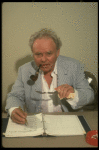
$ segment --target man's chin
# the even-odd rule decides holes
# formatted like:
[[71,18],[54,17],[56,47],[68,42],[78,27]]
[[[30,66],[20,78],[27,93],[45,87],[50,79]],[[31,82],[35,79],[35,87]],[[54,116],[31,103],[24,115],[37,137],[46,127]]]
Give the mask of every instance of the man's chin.
[[44,73],[45,74],[46,74],[53,71],[52,68],[41,68],[41,69]]
[[46,72],[46,73],[51,71],[51,69],[45,68],[40,69],[44,72]]
[[54,65],[50,66],[52,65],[42,65],[40,68],[43,72],[47,74],[48,73],[53,71],[54,67]]

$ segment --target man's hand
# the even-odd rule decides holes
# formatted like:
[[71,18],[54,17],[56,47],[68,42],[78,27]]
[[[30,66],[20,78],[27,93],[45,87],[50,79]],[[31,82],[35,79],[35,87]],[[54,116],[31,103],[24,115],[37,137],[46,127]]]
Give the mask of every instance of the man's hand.
[[65,98],[74,98],[74,91],[73,87],[67,84],[62,84],[64,85],[59,86],[56,88],[55,89],[57,92],[58,90],[59,97],[60,99]]
[[12,121],[20,124],[25,124],[26,119],[27,115],[28,114],[23,111],[23,112],[18,108],[16,108],[12,111],[11,116]]

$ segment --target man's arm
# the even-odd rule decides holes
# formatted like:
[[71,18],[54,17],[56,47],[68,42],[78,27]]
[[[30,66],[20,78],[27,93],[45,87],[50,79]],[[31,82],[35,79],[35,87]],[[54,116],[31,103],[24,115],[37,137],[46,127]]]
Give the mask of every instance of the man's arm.
[[[85,77],[84,72],[84,68],[83,64],[78,63],[78,64],[73,66],[72,69],[73,86],[68,85],[66,84],[67,85],[62,85],[56,88],[57,92],[58,91],[60,99],[61,98],[62,100],[62,98],[66,98],[66,101],[70,104],[73,109],[78,109],[90,103],[94,100],[94,92],[90,86],[89,85],[88,81]],[[68,97],[70,93],[75,93],[75,97],[73,98],[68,99]]]
[[15,83],[12,88],[11,92],[9,94],[8,92],[7,98],[5,110],[8,112],[9,109],[13,107],[17,107],[21,106],[22,110],[24,107],[25,103],[24,98],[25,100],[25,95],[24,86],[22,80],[21,66],[18,71],[18,77]]
[[89,82],[88,81],[85,77],[84,70],[84,65],[80,63],[77,65],[77,68],[75,68],[74,83],[74,85],[73,86],[76,91],[77,89],[78,95],[78,102],[76,104],[75,109],[77,109],[86,105],[92,102],[93,102],[94,98],[94,93],[93,89],[89,86]]

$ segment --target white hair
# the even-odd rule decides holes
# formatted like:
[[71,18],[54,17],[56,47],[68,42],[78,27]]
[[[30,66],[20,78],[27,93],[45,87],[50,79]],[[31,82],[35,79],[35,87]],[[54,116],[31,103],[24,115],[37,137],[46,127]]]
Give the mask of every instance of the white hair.
[[60,49],[61,45],[62,47],[62,43],[60,39],[52,29],[42,28],[44,29],[39,30],[41,31],[36,32],[32,35],[31,36],[29,40],[29,45],[32,51],[33,49],[33,44],[36,39],[39,39],[44,37],[51,38],[52,38],[56,45],[56,48],[57,50]]

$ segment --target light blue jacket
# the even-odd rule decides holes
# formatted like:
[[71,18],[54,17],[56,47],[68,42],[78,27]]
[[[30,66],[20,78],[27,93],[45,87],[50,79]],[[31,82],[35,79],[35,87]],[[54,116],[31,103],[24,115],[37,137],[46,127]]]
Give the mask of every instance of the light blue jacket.
[[[10,108],[13,107],[17,107],[21,106],[23,109],[23,107],[26,103],[27,111],[30,113],[36,113],[41,112],[41,109],[42,95],[36,92],[37,91],[42,91],[41,86],[41,75],[39,72],[38,78],[35,82],[30,79],[30,76],[34,74],[37,68],[37,67],[34,61],[31,61],[19,67],[17,80],[16,81],[12,88],[11,92],[7,95],[7,101],[5,109],[6,111]],[[71,86],[78,91],[79,102],[77,102],[77,104],[75,108],[76,109],[89,103],[93,101],[94,97],[94,93],[90,86],[89,85],[88,81],[85,79],[84,72],[84,68],[82,64],[79,61],[72,58],[67,57],[63,56],[60,55],[57,59],[57,85],[59,86],[63,84],[67,84]],[[63,109],[65,112],[69,110],[68,109],[62,105]]]

